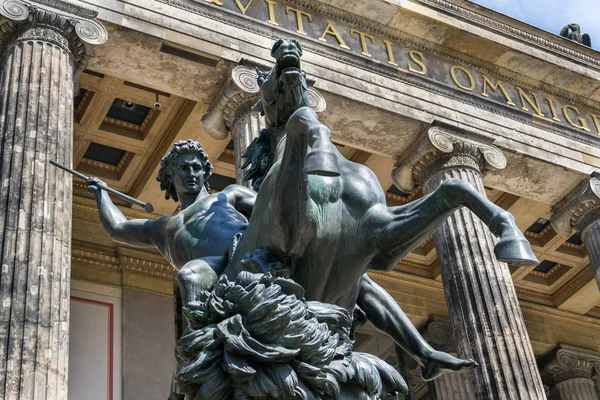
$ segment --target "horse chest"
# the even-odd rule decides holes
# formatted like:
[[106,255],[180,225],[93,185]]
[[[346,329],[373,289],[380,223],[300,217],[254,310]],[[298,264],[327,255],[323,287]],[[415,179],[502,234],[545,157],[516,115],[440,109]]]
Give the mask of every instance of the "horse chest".
[[342,187],[342,182],[339,177],[330,177],[313,175],[309,175],[309,183],[310,193],[309,191],[310,198],[316,205],[323,206],[337,202],[340,200]]

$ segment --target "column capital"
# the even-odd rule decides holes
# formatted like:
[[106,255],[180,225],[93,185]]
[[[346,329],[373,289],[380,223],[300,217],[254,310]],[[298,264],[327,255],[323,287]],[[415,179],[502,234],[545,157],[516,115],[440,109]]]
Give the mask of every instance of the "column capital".
[[[239,65],[232,69],[231,77],[218,98],[207,114],[203,116],[201,122],[206,131],[212,136],[218,139],[225,139],[230,131],[240,117],[249,112],[259,112],[260,108],[258,103],[260,100],[260,87],[258,83],[258,71],[252,67],[243,65]],[[309,87],[308,90],[310,105],[316,112],[323,112],[326,108],[326,101],[320,92],[313,87]]]
[[392,173],[394,184],[402,191],[408,193],[412,192],[416,186],[426,180],[432,171],[430,167],[435,164],[436,170],[460,166],[466,166],[482,172],[486,165],[496,169],[502,169],[506,167],[506,159],[501,150],[492,144],[492,140],[486,137],[443,124],[434,124],[406,151],[404,157],[398,161],[397,166]]
[[432,319],[427,326],[424,332],[422,332],[423,336],[435,349],[449,353],[457,353],[456,344],[456,340],[451,322],[446,318],[434,315]]
[[87,66],[92,55],[94,47],[105,43],[108,38],[108,33],[105,27],[96,19],[97,10],[77,0],[39,0],[35,1],[23,0],[0,0],[0,53],[5,53],[5,50],[18,43],[25,41],[43,41],[52,43],[62,48],[73,56],[74,65],[74,79],[77,85],[79,76]]
[[600,220],[600,173],[595,172],[582,182],[558,203],[552,209],[553,214],[551,218],[551,222],[554,229],[563,236],[570,237],[573,229],[581,232],[590,225],[594,221]]
[[559,344],[558,348],[542,367],[542,376],[545,384],[551,387],[559,383],[567,380],[579,378],[590,379],[594,376],[600,374],[600,352],[593,350],[565,344]]
[[254,109],[258,102],[260,97],[260,88],[257,81],[258,75],[256,69],[241,65],[239,65],[233,68],[230,79],[222,90],[220,95],[209,112],[201,118],[201,122],[204,128],[209,134],[217,139],[225,139],[239,116]]

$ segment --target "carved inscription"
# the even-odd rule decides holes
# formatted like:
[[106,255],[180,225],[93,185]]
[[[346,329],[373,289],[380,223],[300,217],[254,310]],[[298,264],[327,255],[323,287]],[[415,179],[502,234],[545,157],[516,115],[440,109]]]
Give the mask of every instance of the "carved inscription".
[[437,55],[410,48],[398,41],[360,30],[346,22],[332,21],[325,16],[282,0],[189,0],[191,3],[226,9],[252,19],[260,23],[266,23],[290,34],[312,39],[394,69],[400,74],[411,74],[457,91],[467,93],[498,105],[528,114],[531,118],[552,123],[592,135],[600,135],[600,111],[569,104],[564,100],[501,80],[487,72],[443,58]]

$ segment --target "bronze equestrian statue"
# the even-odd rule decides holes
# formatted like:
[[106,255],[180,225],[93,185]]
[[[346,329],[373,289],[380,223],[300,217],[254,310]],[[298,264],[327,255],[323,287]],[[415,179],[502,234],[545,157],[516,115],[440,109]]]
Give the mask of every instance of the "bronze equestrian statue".
[[[180,373],[178,378],[184,393],[210,396],[261,398],[267,393],[304,397],[316,396],[349,398],[356,396],[379,397],[385,390],[405,392],[406,388],[400,377],[382,363],[367,356],[349,352],[347,343],[351,334],[351,317],[357,309],[362,309],[375,326],[387,333],[421,364],[425,378],[431,379],[445,371],[466,369],[476,364],[471,360],[461,360],[434,350],[425,342],[392,298],[364,274],[368,269],[389,270],[406,254],[425,239],[458,207],[466,206],[475,212],[500,239],[496,248],[498,259],[518,265],[533,265],[537,262],[527,242],[515,225],[512,216],[484,198],[468,182],[447,180],[433,193],[405,206],[387,208],[383,191],[372,171],[345,159],[329,141],[329,131],[307,106],[306,82],[300,67],[301,46],[294,40],[277,42],[272,50],[277,62],[272,72],[263,77],[263,108],[271,125],[272,160],[276,160],[265,177],[258,195],[240,186],[232,185],[219,194],[208,195],[204,183],[210,172],[210,164],[198,143],[178,143],[163,161],[159,178],[167,196],[180,201],[182,211],[173,216],[150,220],[126,220],[103,191],[97,190],[93,180],[88,181],[90,191],[95,191],[102,222],[114,240],[138,246],[155,247],[180,271],[178,277],[191,325],[179,344]],[[269,347],[248,336],[246,323],[251,315],[272,319],[255,323],[263,327],[250,330],[259,337],[282,340],[283,344]],[[274,370],[249,364],[245,357],[258,363],[267,360],[292,363]],[[215,369],[211,357],[221,357],[223,368]],[[357,365],[370,365],[370,373],[360,374]],[[323,341],[316,349],[310,339],[316,337]],[[260,286],[267,295],[259,298],[255,292]],[[287,349],[286,344],[294,343],[300,353]],[[276,277],[283,270],[292,281]],[[295,331],[306,332],[300,343]],[[238,318],[241,311],[249,312],[245,320]],[[216,278],[224,272],[232,281]],[[295,318],[283,318],[296,308]],[[290,384],[279,380],[295,375]],[[296,303],[305,297],[309,303]],[[246,218],[252,213],[249,225]]]

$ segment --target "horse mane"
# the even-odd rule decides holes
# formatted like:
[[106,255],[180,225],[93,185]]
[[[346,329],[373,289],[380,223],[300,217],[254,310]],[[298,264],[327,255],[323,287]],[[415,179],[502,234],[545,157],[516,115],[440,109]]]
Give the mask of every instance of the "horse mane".
[[252,186],[255,191],[258,191],[268,172],[274,161],[274,144],[268,129],[262,129],[259,134],[250,144],[242,155],[245,161],[241,167],[243,169],[247,167],[250,167],[244,175],[244,181],[252,181]]

